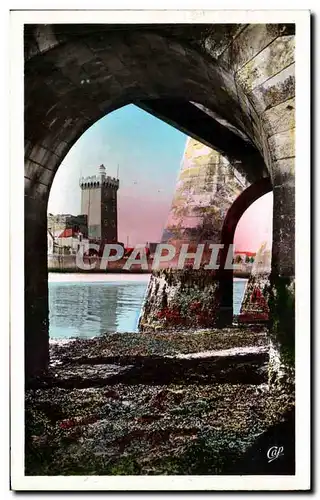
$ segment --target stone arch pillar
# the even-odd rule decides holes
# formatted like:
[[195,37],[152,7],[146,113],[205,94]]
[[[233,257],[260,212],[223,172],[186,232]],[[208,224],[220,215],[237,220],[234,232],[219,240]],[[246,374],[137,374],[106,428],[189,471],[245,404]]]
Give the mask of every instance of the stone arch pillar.
[[189,252],[195,252],[198,244],[224,244],[223,250],[219,256],[219,270],[206,270],[205,266],[210,258],[205,254],[200,269],[177,269],[178,259],[165,265],[163,269],[153,272],[149,286],[145,303],[140,320],[140,329],[145,330],[178,327],[188,328],[193,327],[227,326],[232,324],[233,316],[233,271],[224,269],[229,248],[232,244],[236,226],[242,214],[253,201],[272,188],[268,177],[249,187],[248,181],[222,155],[193,139],[188,139],[183,157],[171,209],[163,236],[163,242],[173,245],[178,255],[183,245],[188,245]]
[[32,377],[39,376],[45,372],[48,366],[49,360],[49,329],[48,286],[47,255],[47,193],[44,185],[40,184],[30,185],[29,179],[26,179],[25,210],[25,280],[25,323],[27,330],[25,337],[25,365],[26,381],[32,373]]
[[294,366],[295,322],[295,198],[294,175],[294,158],[288,158],[276,163],[276,168],[273,173],[274,178],[273,233],[272,264],[270,279],[270,295],[269,302],[271,322],[271,336],[281,356],[281,360],[288,366]]

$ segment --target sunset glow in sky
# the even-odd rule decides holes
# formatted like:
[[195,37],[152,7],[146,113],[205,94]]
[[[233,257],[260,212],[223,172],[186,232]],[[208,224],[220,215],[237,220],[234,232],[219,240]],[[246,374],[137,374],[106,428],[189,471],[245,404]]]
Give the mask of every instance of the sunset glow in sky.
[[272,243],[272,219],[273,197],[273,193],[271,192],[261,197],[248,208],[241,218],[237,226],[234,239],[234,243],[237,251],[257,251],[263,242],[267,242],[267,248],[271,249]]
[[[47,211],[54,214],[61,213],[79,214],[81,195],[79,184],[79,177],[97,174],[99,165],[103,163],[107,170],[107,174],[116,177],[119,168],[120,187],[118,193],[118,225],[119,241],[133,245],[147,242],[159,242],[168,216],[187,136],[167,124],[132,105],[128,105],[108,115],[97,122],[83,134],[67,155],[58,170],[51,189]],[[272,192],[257,200],[245,213],[238,224],[235,237],[236,250],[256,251],[264,240],[271,249],[272,219]]]

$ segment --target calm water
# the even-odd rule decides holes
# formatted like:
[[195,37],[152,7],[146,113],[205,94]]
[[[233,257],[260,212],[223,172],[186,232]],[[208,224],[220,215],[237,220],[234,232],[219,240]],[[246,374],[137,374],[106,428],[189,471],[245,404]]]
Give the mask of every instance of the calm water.
[[238,278],[234,278],[233,285],[233,314],[235,315],[239,315],[245,289],[246,284],[248,280],[246,279]]
[[[148,276],[141,275],[137,276],[109,275],[106,282],[106,276],[100,277],[96,276],[92,277],[92,281],[85,281],[91,277],[80,277],[54,274],[49,277],[50,338],[57,338],[81,337],[83,338],[96,336],[108,332],[132,332],[137,331],[138,321],[148,281]],[[234,284],[234,315],[239,313],[246,280],[235,279]]]

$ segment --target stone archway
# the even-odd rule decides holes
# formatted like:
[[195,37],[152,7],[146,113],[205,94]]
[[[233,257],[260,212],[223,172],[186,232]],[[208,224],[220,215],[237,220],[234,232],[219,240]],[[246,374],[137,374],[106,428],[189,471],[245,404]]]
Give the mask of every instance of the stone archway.
[[[221,233],[221,242],[224,246],[221,257],[221,261],[222,265],[220,271],[220,292],[221,308],[227,312],[233,309],[233,270],[228,270],[223,268],[226,260],[229,245],[233,244],[236,228],[244,212],[257,200],[262,196],[268,193],[273,189],[270,177],[266,177],[251,185],[241,193],[231,206],[226,216]],[[230,317],[230,312],[228,316]]]
[[[27,378],[41,373],[48,367],[48,311],[46,227],[46,210],[49,192],[55,174],[63,158],[75,142],[90,125],[109,112],[131,102],[165,98],[197,102],[212,114],[227,131],[232,130],[254,146],[261,156],[273,182],[277,219],[274,224],[273,266],[277,277],[292,280],[293,264],[292,225],[294,221],[293,197],[294,193],[294,57],[293,53],[294,37],[292,25],[244,25],[227,36],[224,25],[218,25],[208,34],[202,26],[190,34],[187,28],[181,27],[172,35],[166,26],[151,30],[148,26],[138,27],[79,26],[75,25],[36,26],[30,25],[25,32],[25,199],[25,326],[25,364]],[[290,221],[291,230],[283,229],[283,217]],[[224,152],[227,158],[233,146],[229,144]]]

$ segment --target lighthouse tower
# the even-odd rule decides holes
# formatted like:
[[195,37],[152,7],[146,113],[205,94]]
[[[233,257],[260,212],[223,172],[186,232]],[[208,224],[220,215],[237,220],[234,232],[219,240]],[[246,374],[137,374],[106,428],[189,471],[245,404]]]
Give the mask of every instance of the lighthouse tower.
[[89,239],[107,243],[117,242],[118,238],[117,221],[117,192],[119,188],[119,179],[112,177],[106,175],[106,169],[103,164],[99,166],[97,175],[81,178],[79,183],[81,188],[81,213],[87,215],[88,221],[88,235]]

